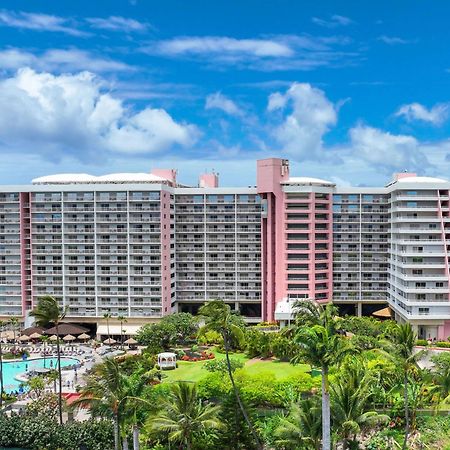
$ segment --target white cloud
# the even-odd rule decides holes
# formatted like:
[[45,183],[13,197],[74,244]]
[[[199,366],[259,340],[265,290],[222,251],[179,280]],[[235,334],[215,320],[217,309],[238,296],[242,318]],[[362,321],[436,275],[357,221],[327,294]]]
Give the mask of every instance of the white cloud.
[[111,16],[107,18],[87,18],[86,21],[94,28],[112,31],[129,32],[142,32],[146,31],[150,26],[146,23],[140,22],[134,19],[126,18],[119,16]]
[[428,109],[424,106],[418,103],[412,103],[401,106],[395,115],[398,117],[404,117],[408,122],[415,121],[422,121],[430,123],[437,126],[443,124],[448,118],[450,114],[450,103],[442,103],[434,105],[432,108]]
[[126,71],[133,70],[133,67],[121,62],[101,57],[96,56],[87,51],[76,49],[50,49],[40,54],[34,54],[30,52],[14,48],[0,50],[0,69],[15,70],[27,66],[40,70],[51,71],[79,71],[86,70],[94,72]]
[[414,41],[404,39],[399,37],[393,36],[381,35],[376,39],[388,45],[401,45],[413,43]]
[[366,162],[386,171],[400,171],[405,169],[415,171],[423,171],[429,164],[427,159],[420,147],[420,143],[414,137],[406,135],[395,135],[378,129],[363,125],[358,125],[350,130],[350,143],[352,152],[355,157],[360,158]]
[[339,15],[334,15],[328,20],[323,19],[316,17],[314,17],[310,20],[317,25],[322,26],[328,28],[335,28],[341,26],[347,26],[353,23],[353,22],[354,21],[347,17]]
[[317,158],[322,148],[322,139],[325,134],[337,121],[337,111],[335,105],[327,99],[325,93],[321,90],[313,87],[307,83],[294,83],[285,94],[277,93],[273,94],[269,97],[268,110],[273,111],[280,109],[285,109],[289,104],[291,107],[291,111],[284,119],[282,123],[274,128],[272,133],[278,143],[282,145],[284,150],[296,157],[301,158]]
[[59,32],[74,36],[87,36],[90,34],[76,28],[69,19],[57,16],[38,13],[17,12],[2,10],[0,13],[0,25],[22,29],[41,31]]
[[311,70],[318,67],[327,66],[335,66],[349,64],[358,58],[358,52],[344,52],[334,47],[348,45],[352,42],[347,38],[333,36],[329,37],[314,37],[306,35],[277,35],[263,38],[239,39],[223,36],[204,36],[176,37],[172,39],[153,42],[140,48],[142,52],[163,57],[197,60],[202,62],[212,69],[217,69],[228,65],[234,69],[249,69],[267,71],[292,70]]
[[213,109],[217,109],[221,110],[230,115],[235,116],[243,116],[244,114],[243,110],[232,100],[219,92],[208,95],[206,99],[205,108],[207,110]]
[[21,69],[15,76],[0,81],[0,104],[9,106],[0,112],[0,134],[4,149],[15,149],[19,152],[39,153],[50,159],[57,159],[64,155],[71,155],[81,160],[88,158],[96,159],[111,151],[132,154],[161,152],[175,145],[190,147],[196,140],[200,133],[195,126],[176,122],[165,110],[147,107],[137,112],[127,109],[121,101],[104,91],[104,82],[89,72],[84,72],[73,75],[62,75],[56,76],[49,73],[37,73],[31,69]]

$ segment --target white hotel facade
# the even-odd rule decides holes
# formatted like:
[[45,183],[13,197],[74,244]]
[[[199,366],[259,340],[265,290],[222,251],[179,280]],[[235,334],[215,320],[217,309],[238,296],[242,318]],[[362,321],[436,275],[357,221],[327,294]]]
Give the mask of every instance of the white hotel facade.
[[385,188],[342,188],[324,180],[290,177],[288,161],[274,158],[258,161],[257,187],[221,188],[216,174],[201,175],[198,188],[180,185],[173,170],[153,170],[151,174],[116,174],[100,177],[78,174],[55,175],[36,179],[29,186],[0,186],[0,317],[19,316],[25,318],[40,296],[53,295],[69,308],[68,320],[98,328],[98,334],[104,334],[104,313],[128,317],[127,333],[132,335],[140,325],[176,311],[195,312],[205,300],[221,298],[243,314],[250,323],[282,317],[288,299],[311,298],[336,303],[343,312],[368,315],[389,304],[396,319],[413,323],[422,338],[445,338],[450,335],[449,247],[450,241],[449,181],[400,173]]

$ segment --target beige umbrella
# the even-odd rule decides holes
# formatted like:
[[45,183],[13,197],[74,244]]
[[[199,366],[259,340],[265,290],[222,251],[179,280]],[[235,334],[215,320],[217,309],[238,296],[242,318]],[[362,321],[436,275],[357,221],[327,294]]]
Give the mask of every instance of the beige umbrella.
[[58,339],[57,335],[53,335],[51,336],[50,336],[49,340],[52,341],[57,341]]
[[85,333],[83,333],[79,335],[78,338],[78,339],[82,340],[86,340],[90,339],[90,336]]
[[26,335],[23,335],[19,337],[19,341],[24,342],[30,340],[30,337]]
[[124,340],[124,344],[130,345],[134,345],[138,343],[139,342],[134,339],[135,338],[130,338],[125,341]]
[[112,338],[109,338],[105,340],[104,343],[105,344],[109,345],[114,344],[117,342],[116,340]]
[[63,337],[63,341],[67,342],[72,341],[76,339],[76,337],[70,334],[67,335]]
[[34,333],[29,336],[31,340],[32,339],[39,339],[43,336],[42,335],[36,332]]

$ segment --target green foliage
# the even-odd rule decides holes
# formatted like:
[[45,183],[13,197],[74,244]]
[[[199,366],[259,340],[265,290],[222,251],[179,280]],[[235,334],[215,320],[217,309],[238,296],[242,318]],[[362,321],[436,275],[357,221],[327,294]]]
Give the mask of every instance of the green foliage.
[[145,325],[139,329],[136,338],[141,345],[146,345],[151,353],[155,354],[169,349],[173,346],[186,343],[192,337],[196,334],[198,328],[197,321],[190,313],[176,313],[162,318],[160,322]]
[[156,437],[163,441],[167,439],[169,442],[181,445],[184,448],[191,449],[194,442],[207,436],[212,444],[217,437],[216,431],[224,428],[223,424],[219,419],[220,406],[209,404],[203,404],[198,397],[196,384],[181,382],[172,385],[169,395],[161,402],[159,411],[155,414],[149,417],[147,424],[146,430],[150,439]]
[[[205,363],[203,367],[210,372],[219,372],[223,374],[228,374],[228,367],[226,359],[213,359],[215,360],[210,360]],[[244,362],[235,358],[230,358],[230,368],[233,373],[238,369],[244,368]]]
[[208,345],[221,344],[223,340],[221,335],[217,332],[213,330],[210,330],[198,336],[197,341],[199,345]]
[[31,417],[36,416],[44,416],[48,418],[56,419],[57,414],[58,402],[58,398],[57,394],[51,393],[46,393],[36,400],[31,402],[27,405],[26,414]]
[[432,345],[440,348],[450,348],[450,342],[443,341],[439,341],[435,343]]
[[246,344],[247,342],[246,352],[249,357],[259,357],[266,358],[271,356],[275,356],[281,360],[286,361],[292,359],[298,350],[297,346],[286,336],[285,336],[280,332],[267,332],[257,327],[251,327],[246,330]]
[[426,339],[417,339],[416,341],[416,345],[419,346],[428,346],[429,343],[428,342]]
[[361,336],[368,336],[376,338],[381,335],[388,336],[392,335],[396,326],[396,322],[392,320],[381,320],[371,317],[346,316],[340,320],[340,327],[343,331],[352,333]]
[[113,433],[111,421],[97,421],[75,422],[59,425],[53,420],[43,415],[29,415],[23,416],[13,415],[10,417],[3,414],[0,418],[0,448],[18,447],[25,448],[32,450],[78,450],[82,444],[89,450],[103,450],[113,448]]
[[[320,387],[320,377],[313,378],[309,373],[301,373],[279,380],[271,373],[267,372],[263,372],[253,375],[246,374],[245,371],[237,370],[235,377],[239,391],[244,401],[255,406],[262,407],[280,407],[284,406],[292,401],[296,401],[301,395],[309,392]],[[213,372],[198,382],[198,386],[199,394],[202,398],[220,400],[226,397],[231,391],[231,383],[219,372]]]

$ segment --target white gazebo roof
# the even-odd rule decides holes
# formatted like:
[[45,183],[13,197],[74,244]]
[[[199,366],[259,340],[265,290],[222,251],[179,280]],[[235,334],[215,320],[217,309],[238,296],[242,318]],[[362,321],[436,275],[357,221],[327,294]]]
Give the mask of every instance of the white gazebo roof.
[[163,352],[158,354],[158,358],[173,358],[175,357],[176,359],[176,354],[171,352]]

